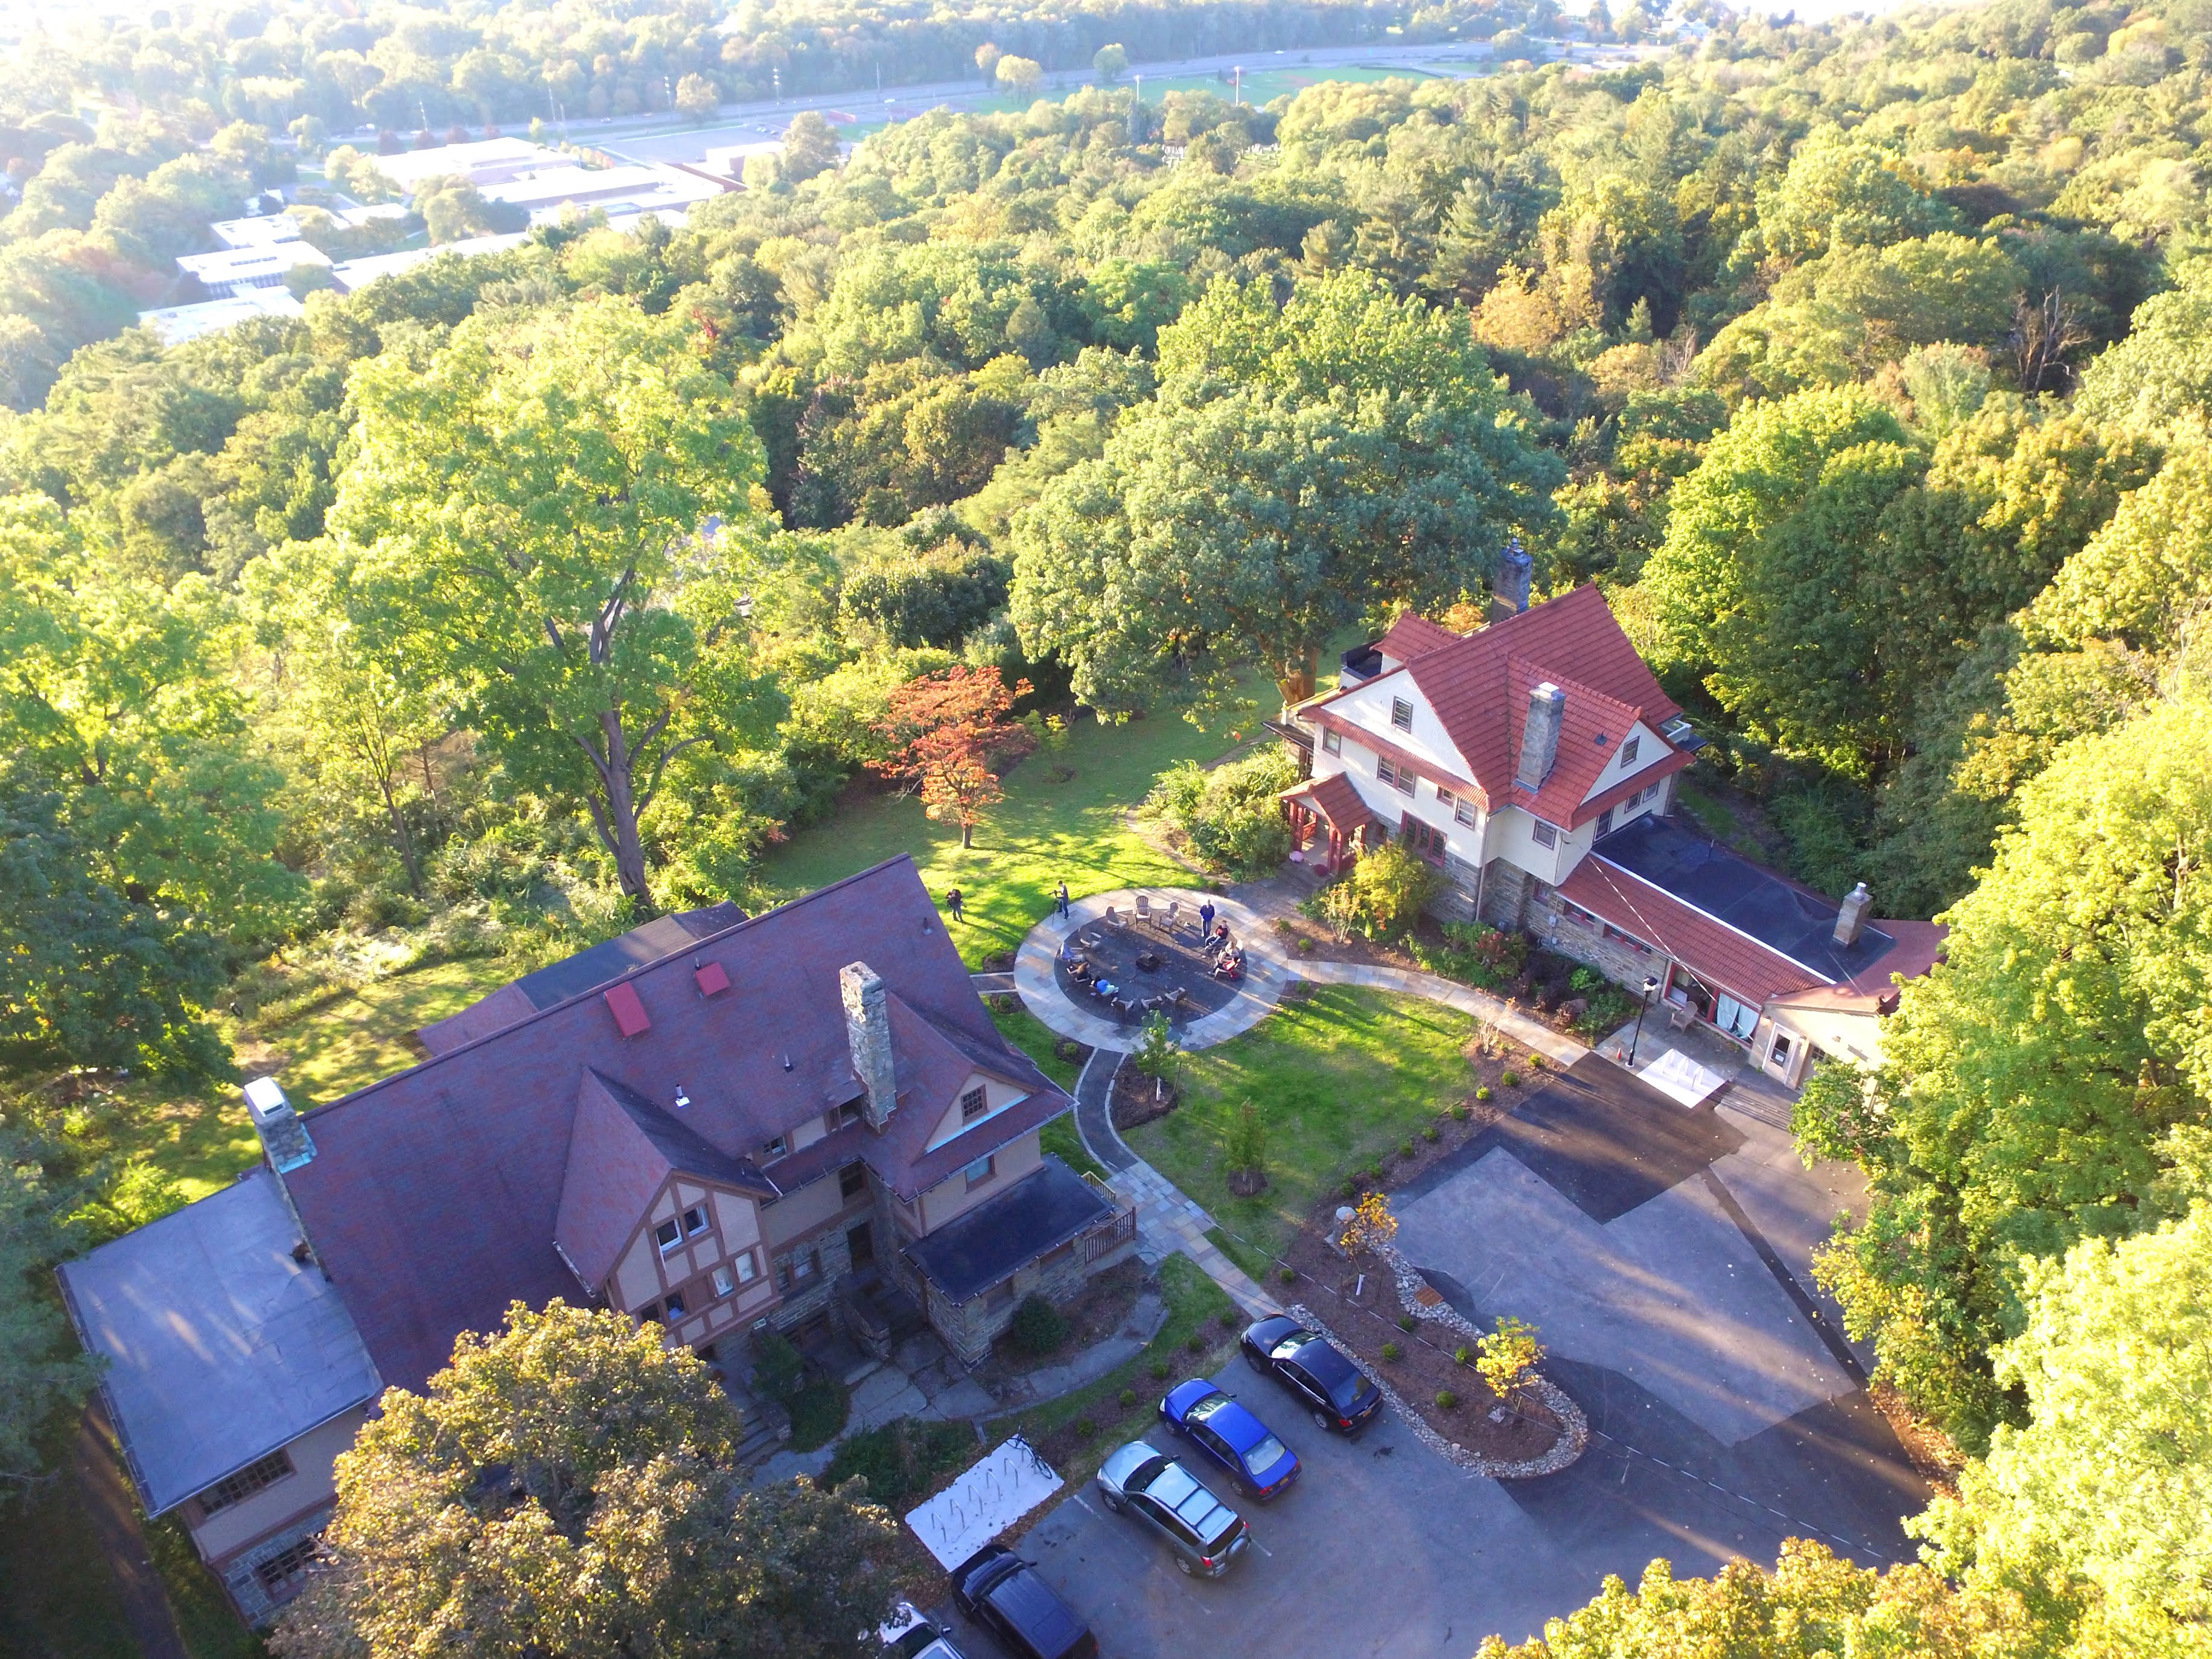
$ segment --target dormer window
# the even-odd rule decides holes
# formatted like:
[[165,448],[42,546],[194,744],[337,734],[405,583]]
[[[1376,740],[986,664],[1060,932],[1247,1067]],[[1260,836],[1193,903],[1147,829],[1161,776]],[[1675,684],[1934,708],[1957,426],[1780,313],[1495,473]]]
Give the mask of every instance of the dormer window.
[[678,1247],[682,1241],[682,1233],[678,1222],[672,1218],[659,1223],[655,1229],[655,1236],[659,1250],[665,1254]]
[[1391,725],[1397,729],[1410,733],[1413,729],[1413,709],[1410,702],[1401,698],[1393,698],[1391,711]]
[[987,1114],[988,1108],[988,1096],[985,1088],[979,1086],[967,1091],[961,1096],[960,1106],[963,1124],[971,1123]]
[[1634,765],[1637,761],[1640,741],[1638,737],[1631,736],[1623,743],[1620,754],[1620,761],[1624,768]]

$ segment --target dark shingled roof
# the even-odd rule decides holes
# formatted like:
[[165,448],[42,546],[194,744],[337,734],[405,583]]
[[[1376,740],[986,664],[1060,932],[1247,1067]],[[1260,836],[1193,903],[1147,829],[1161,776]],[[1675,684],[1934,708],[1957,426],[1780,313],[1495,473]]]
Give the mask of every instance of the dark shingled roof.
[[[865,961],[888,985],[900,1106],[883,1134],[851,1124],[766,1171],[787,1192],[841,1162],[860,1156],[901,1195],[912,1194],[1070,1108],[1069,1098],[997,1033],[910,860],[901,857],[625,974],[650,1019],[650,1030],[624,1041],[597,986],[306,1115],[319,1156],[287,1178],[306,1226],[386,1381],[413,1388],[446,1363],[458,1332],[497,1328],[508,1302],[576,1297],[578,1283],[555,1247],[580,1107],[591,1073],[662,1110],[686,1091],[682,1129],[725,1159],[741,1160],[766,1142],[858,1098],[837,976],[846,963]],[[1028,1097],[931,1151],[924,1149],[971,1059],[1021,1084]],[[732,988],[703,997],[692,970],[692,957],[722,963]]]
[[1003,1280],[1023,1266],[1086,1231],[1114,1212],[1112,1205],[1058,1158],[1048,1156],[1039,1168],[1008,1188],[908,1247],[905,1254],[950,1300],[963,1302]]
[[418,1030],[416,1035],[431,1055],[443,1054],[587,991],[607,985],[641,967],[685,950],[745,919],[744,911],[727,900],[704,908],[660,917],[504,985],[456,1015]]

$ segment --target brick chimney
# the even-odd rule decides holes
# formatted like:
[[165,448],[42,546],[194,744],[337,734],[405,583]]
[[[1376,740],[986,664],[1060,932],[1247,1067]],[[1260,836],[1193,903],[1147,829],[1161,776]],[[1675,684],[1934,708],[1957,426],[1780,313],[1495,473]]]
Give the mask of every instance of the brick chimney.
[[1533,687],[1517,761],[1516,783],[1532,792],[1540,789],[1555,764],[1564,717],[1565,692],[1558,685],[1547,681]]
[[1832,936],[1834,943],[1840,948],[1849,948],[1859,940],[1872,901],[1870,894],[1865,883],[1860,881],[1842,902],[1834,926]]
[[883,1130],[896,1108],[895,1070],[888,1016],[886,988],[881,979],[866,963],[855,961],[841,969],[840,984],[854,1067],[866,1091],[866,1117],[872,1128]]

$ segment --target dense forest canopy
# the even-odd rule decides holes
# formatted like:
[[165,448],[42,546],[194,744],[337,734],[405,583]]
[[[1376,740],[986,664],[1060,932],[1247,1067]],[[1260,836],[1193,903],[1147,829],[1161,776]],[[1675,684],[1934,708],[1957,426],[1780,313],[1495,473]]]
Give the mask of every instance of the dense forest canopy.
[[[653,908],[746,894],[760,852],[893,757],[886,718],[901,686],[958,666],[1030,684],[1015,716],[1162,713],[1265,676],[1302,692],[1325,643],[1409,606],[1473,605],[1507,535],[1534,552],[1540,592],[1594,580],[1711,741],[1696,774],[1714,823],[1832,894],[1867,880],[1886,913],[1948,916],[1950,962],[1905,991],[1887,1068],[1816,1073],[1800,1133],[1874,1177],[1875,1209],[1823,1267],[1904,1402],[2019,1492],[2036,1492],[2037,1341],[2071,1291],[2146,1266],[2208,1194],[2203,862],[2212,703],[2201,616],[2212,594],[2212,45],[2209,0],[2110,7],[2003,1],[1829,24],[1599,11],[1574,29],[1659,43],[1606,70],[1511,59],[1553,9],[1212,5],[913,13],[818,6],[246,9],[25,43],[0,94],[12,206],[0,223],[0,704],[4,1058],[19,1077],[120,1066],[221,1073],[227,1019],[303,959],[376,941],[543,961]],[[1492,76],[1322,82],[1263,107],[1097,85],[1011,113],[927,114],[835,156],[806,133],[746,189],[626,235],[586,217],[169,349],[131,322],[250,182],[314,177],[326,128],[520,122],[544,112],[657,109],[694,74],[720,95],[868,84],[879,61],[907,76],[975,75],[980,44],[1067,66],[1116,41],[1132,56],[1363,38],[1505,36]],[[2202,1608],[2203,1570],[2110,1538],[2075,1541],[2130,1565],[2122,1650],[2151,1652]],[[2016,1547],[2030,1574],[2090,1569],[2002,1505],[1947,1534],[1953,1560]],[[1864,1612],[1892,1592],[1803,1571]]]

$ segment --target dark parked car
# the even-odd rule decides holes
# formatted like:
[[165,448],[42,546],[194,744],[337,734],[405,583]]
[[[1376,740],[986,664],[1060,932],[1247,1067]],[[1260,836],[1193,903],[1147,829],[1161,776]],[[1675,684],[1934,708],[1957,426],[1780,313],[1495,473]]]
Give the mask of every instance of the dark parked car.
[[1297,1479],[1301,1469],[1297,1458],[1255,1415],[1212,1383],[1200,1379],[1182,1382],[1163,1399],[1158,1408],[1163,1420],[1232,1476],[1249,1494],[1263,1502],[1280,1494]]
[[1169,1544],[1178,1568],[1188,1576],[1220,1577],[1249,1542],[1249,1527],[1181,1465],[1142,1441],[1124,1445],[1107,1459],[1096,1479],[1108,1509],[1133,1516]]
[[988,1544],[954,1571],[951,1579],[954,1598],[962,1610],[985,1627],[1010,1652],[1025,1659],[1097,1659],[1097,1644],[1089,1629],[1052,1591],[1034,1565],[1001,1545]]
[[1317,1426],[1347,1434],[1356,1432],[1378,1412],[1382,1398],[1380,1391],[1343,1352],[1321,1335],[1301,1326],[1294,1320],[1279,1314],[1258,1320],[1244,1332],[1240,1345],[1253,1365],[1282,1382],[1308,1408]]
[[896,1628],[898,1632],[884,1648],[883,1659],[964,1659],[948,1632],[902,1602],[897,1625],[884,1626],[885,1632]]

